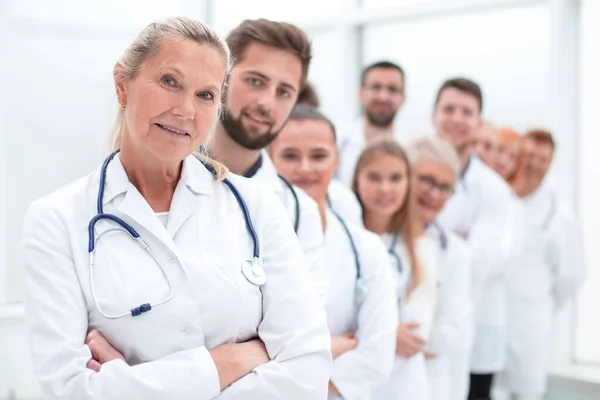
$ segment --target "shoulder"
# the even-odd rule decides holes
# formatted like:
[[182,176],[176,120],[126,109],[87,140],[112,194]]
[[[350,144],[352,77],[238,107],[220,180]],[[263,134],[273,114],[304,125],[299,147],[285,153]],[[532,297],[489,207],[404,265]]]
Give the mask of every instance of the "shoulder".
[[362,225],[362,208],[358,199],[352,190],[351,190],[339,181],[334,179],[329,185],[327,191],[331,206],[335,210],[340,213],[354,224]]
[[509,186],[499,175],[477,158],[475,157],[471,159],[473,170],[473,175],[471,179],[478,185],[487,196],[491,197],[500,196],[507,201],[512,196],[512,192]]
[[98,169],[91,173],[72,182],[58,189],[53,192],[35,200],[30,205],[28,211],[29,216],[35,215],[40,216],[46,213],[53,213],[59,216],[65,216],[86,207],[88,202],[90,207],[96,207],[96,202],[88,198],[88,194],[92,188],[95,188],[95,194],[97,194],[99,189],[98,184]]
[[[225,178],[236,188],[249,208],[257,208],[261,210],[268,210],[273,209],[270,207],[283,207],[279,198],[267,185],[260,181],[243,177],[243,176],[230,173]],[[216,180],[212,183],[215,189],[227,190],[224,183]]]

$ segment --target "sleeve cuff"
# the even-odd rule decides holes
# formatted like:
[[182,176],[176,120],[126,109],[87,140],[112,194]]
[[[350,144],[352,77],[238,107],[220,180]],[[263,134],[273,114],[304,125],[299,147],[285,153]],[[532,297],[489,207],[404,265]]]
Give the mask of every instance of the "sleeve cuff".
[[196,349],[192,355],[193,359],[197,361],[201,369],[200,379],[202,380],[202,387],[204,388],[208,398],[213,398],[220,394],[220,378],[214,361],[207,348],[203,346]]

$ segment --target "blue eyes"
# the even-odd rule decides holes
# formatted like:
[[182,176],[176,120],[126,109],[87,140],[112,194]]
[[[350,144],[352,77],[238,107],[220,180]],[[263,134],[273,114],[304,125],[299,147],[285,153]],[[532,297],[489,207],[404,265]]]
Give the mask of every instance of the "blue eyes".
[[175,80],[172,78],[168,76],[164,76],[161,80],[163,83],[169,86],[173,86],[175,84]]
[[213,100],[214,98],[214,97],[211,93],[207,92],[203,92],[199,94],[199,97],[205,100]]
[[[177,83],[175,79],[169,76],[164,76],[161,78],[161,82],[165,85],[171,87],[176,87]],[[203,100],[210,101],[214,100],[214,96],[212,93],[204,91],[198,94],[198,97],[202,99]]]

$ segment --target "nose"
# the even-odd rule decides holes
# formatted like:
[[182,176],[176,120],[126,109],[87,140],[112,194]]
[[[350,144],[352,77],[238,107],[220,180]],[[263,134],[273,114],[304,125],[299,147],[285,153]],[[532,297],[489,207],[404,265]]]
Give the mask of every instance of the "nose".
[[257,100],[257,104],[260,112],[264,115],[268,115],[273,108],[275,104],[276,100],[276,88],[270,88],[261,92]]
[[195,96],[191,96],[183,93],[178,104],[173,108],[173,114],[183,119],[192,120],[194,119],[195,112],[195,108],[194,104],[195,100]]
[[380,189],[383,193],[387,193],[386,194],[391,191],[392,188],[392,184],[387,180],[383,180],[380,185]]
[[310,161],[308,158],[309,157],[303,157],[300,162],[299,171],[302,172],[307,172],[311,170],[311,166]]

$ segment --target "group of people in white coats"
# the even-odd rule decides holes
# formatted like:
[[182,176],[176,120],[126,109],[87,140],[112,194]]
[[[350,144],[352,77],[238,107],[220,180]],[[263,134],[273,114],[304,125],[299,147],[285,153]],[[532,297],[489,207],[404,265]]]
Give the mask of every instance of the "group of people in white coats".
[[[23,262],[27,288],[26,313],[34,365],[46,399],[351,399],[466,399],[469,388],[469,370],[486,376],[503,370],[515,394],[533,383],[543,391],[544,377],[522,377],[539,359],[539,334],[549,337],[549,328],[530,319],[548,316],[571,296],[580,279],[571,268],[576,235],[561,243],[564,224],[572,221],[553,196],[537,189],[544,159],[523,140],[524,173],[513,189],[471,153],[483,98],[472,93],[472,81],[450,80],[440,90],[433,115],[439,137],[420,139],[404,147],[387,132],[394,118],[384,115],[404,102],[403,71],[390,63],[364,71],[361,93],[366,102],[364,126],[371,132],[349,142],[306,96],[305,86],[312,54],[307,34],[292,24],[261,19],[244,21],[223,39],[204,23],[178,16],[155,22],[144,28],[115,64],[113,75],[119,110],[108,156],[95,171],[29,205],[23,229]],[[519,308],[518,327],[506,318],[504,364],[483,364],[482,371],[472,369],[473,345],[490,341],[480,337],[480,326],[499,327],[496,320],[477,308],[497,286],[505,315]],[[530,206],[537,210],[530,229],[539,229],[539,263],[505,235],[525,219],[516,217]],[[508,144],[498,140],[498,154],[508,154]],[[540,286],[542,276],[547,286],[531,291],[526,279]],[[471,393],[483,380],[471,375]],[[522,324],[539,330],[534,339]],[[336,179],[338,173],[349,173],[345,181]],[[498,284],[513,279],[518,285]]]
[[[584,277],[580,230],[576,219],[545,179],[552,161],[556,145],[550,131],[533,130],[522,136],[506,128],[498,128],[482,119],[483,95],[480,87],[470,79],[455,78],[444,81],[435,98],[432,120],[436,132],[435,139],[419,139],[403,143],[405,134],[399,129],[397,114],[406,99],[404,70],[388,60],[369,65],[363,70],[359,96],[364,111],[362,117],[352,123],[339,141],[340,165],[337,178],[351,186],[359,170],[361,157],[381,137],[391,138],[409,150],[430,141],[441,141],[438,146],[450,145],[451,150],[435,152],[445,156],[429,157],[446,166],[445,175],[439,171],[422,175],[417,161],[413,168],[416,197],[419,211],[433,214],[425,219],[427,236],[442,238],[441,255],[434,268],[438,278],[434,328],[427,336],[414,325],[409,337],[414,343],[421,340],[429,375],[429,394],[424,393],[420,384],[405,397],[413,399],[491,399],[493,386],[502,388],[514,399],[542,399],[545,393],[551,350],[553,317],[576,292]],[[439,209],[418,194],[420,188],[438,200]],[[399,354],[402,364],[415,358],[414,353]],[[404,321],[408,313],[400,309],[400,321]],[[430,351],[442,344],[438,352]],[[419,318],[428,318],[424,311]],[[447,161],[456,156],[455,162]]]

